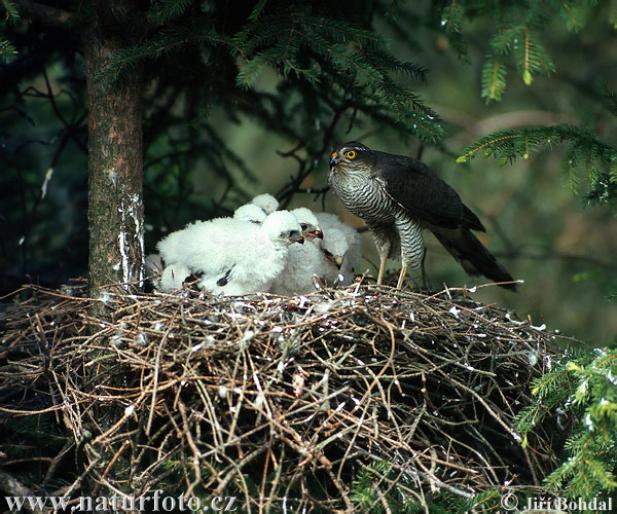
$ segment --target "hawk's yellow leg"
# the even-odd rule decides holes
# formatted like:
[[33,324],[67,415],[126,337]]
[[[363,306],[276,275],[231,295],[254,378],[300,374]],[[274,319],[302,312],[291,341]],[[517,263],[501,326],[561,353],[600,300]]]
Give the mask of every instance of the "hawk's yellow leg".
[[404,283],[406,277],[407,271],[407,266],[405,262],[403,262],[401,268],[399,276],[397,285],[397,289],[401,289]]
[[384,276],[385,266],[387,258],[386,256],[380,256],[380,263],[377,280],[377,285],[382,285]]

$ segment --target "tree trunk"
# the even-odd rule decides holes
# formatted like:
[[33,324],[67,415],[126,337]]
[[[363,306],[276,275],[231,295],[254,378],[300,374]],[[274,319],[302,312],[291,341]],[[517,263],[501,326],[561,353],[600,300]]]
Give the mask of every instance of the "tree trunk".
[[145,21],[135,6],[137,2],[130,0],[94,0],[94,16],[83,37],[88,99],[89,196],[88,201],[89,247],[89,277],[91,294],[97,298],[107,285],[121,283],[128,291],[143,286],[144,260],[143,210],[142,193],[143,165],[142,131],[143,67],[138,64],[112,82],[98,80],[98,74],[109,65],[112,53],[140,41]]

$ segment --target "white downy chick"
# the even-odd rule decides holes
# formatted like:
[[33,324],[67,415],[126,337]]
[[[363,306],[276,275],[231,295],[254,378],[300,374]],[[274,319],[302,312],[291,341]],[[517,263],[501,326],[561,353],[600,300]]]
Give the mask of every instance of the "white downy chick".
[[157,245],[165,262],[186,266],[190,272],[203,275],[198,285],[214,294],[231,295],[239,295],[269,290],[274,279],[278,276],[285,266],[289,244],[303,240],[298,222],[292,214],[286,211],[278,211],[266,217],[262,225],[228,218],[221,218],[206,222],[195,223],[178,232],[171,234]]
[[353,273],[346,273],[343,269],[343,265],[347,259],[350,248],[344,233],[338,229],[330,228],[324,232],[324,237],[320,249],[323,255],[322,266],[319,273],[320,277],[330,285],[337,284],[347,285],[353,281]]
[[189,232],[196,231],[198,226],[209,223],[208,221],[195,221],[182,229],[171,233],[157,243],[156,247],[160,255],[166,266],[173,264],[182,263],[185,252],[184,246]]
[[272,293],[289,296],[299,294],[303,294],[315,291],[313,279],[323,265],[324,256],[320,249],[318,240],[307,241],[302,245],[293,244],[289,248],[285,268],[273,282],[271,289]]
[[157,253],[146,255],[145,262],[146,277],[154,287],[156,289],[160,289],[160,282],[165,266],[161,256]]
[[348,245],[348,249],[342,264],[340,271],[345,278],[345,283],[352,283],[354,275],[361,272],[360,267],[362,256],[362,240],[360,235],[354,227],[343,222],[336,214],[323,212],[314,213],[325,235],[327,231],[333,229],[338,230],[343,233]]
[[179,263],[171,264],[165,267],[161,275],[157,288],[163,292],[171,292],[182,288],[184,280],[191,275],[191,273],[188,267]]
[[[236,248],[234,261],[231,265],[225,264],[225,269],[212,274],[205,270],[199,286],[216,294],[231,295],[237,295],[270,290],[273,282],[282,272],[287,261],[289,248],[292,243],[300,243],[304,242],[298,222],[292,214],[286,211],[277,211],[267,216],[261,227],[253,226],[244,231],[239,231],[237,240],[231,244]],[[215,262],[209,264],[213,269],[217,269]]]
[[315,291],[315,282],[326,282],[330,284],[350,283],[353,278],[346,277],[348,281],[339,279],[339,268],[343,261],[348,250],[348,246],[343,233],[337,230],[330,230],[329,234],[324,234],[324,240],[315,239],[307,242],[303,245],[291,245],[285,268],[278,278],[273,282],[272,291],[277,294],[290,296],[309,293]]
[[279,201],[273,196],[269,194],[266,193],[255,196],[250,203],[257,206],[263,210],[267,215],[272,213],[278,210],[279,206]]
[[159,254],[154,253],[148,255],[145,259],[145,265],[146,271],[148,275],[159,274],[164,270],[164,266],[163,260]]
[[233,218],[238,220],[252,222],[250,223],[261,224],[265,220],[266,214],[263,209],[256,205],[251,203],[243,205],[239,207],[234,211]]
[[303,207],[292,210],[291,212],[297,219],[301,227],[304,237],[309,240],[312,240],[316,238],[323,239],[323,233],[318,220],[313,212],[309,208]]

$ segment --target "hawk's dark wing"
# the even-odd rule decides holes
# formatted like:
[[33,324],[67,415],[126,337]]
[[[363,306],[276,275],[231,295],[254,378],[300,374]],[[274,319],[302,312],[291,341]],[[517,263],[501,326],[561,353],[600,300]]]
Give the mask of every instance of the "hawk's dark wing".
[[387,192],[391,198],[399,204],[413,219],[443,228],[465,228],[484,231],[483,225],[474,213],[464,205],[456,191],[437,176],[434,171],[420,161],[408,157],[389,154],[381,152],[374,152],[376,174],[384,180]]

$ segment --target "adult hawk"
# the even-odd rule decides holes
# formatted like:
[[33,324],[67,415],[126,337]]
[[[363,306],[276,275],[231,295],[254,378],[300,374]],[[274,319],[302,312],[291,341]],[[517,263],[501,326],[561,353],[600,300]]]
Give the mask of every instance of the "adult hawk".
[[417,272],[421,270],[424,254],[423,229],[429,229],[470,275],[483,275],[509,289],[517,289],[511,276],[507,271],[473,234],[471,230],[486,231],[479,219],[461,200],[457,193],[422,162],[405,156],[395,155],[373,150],[358,142],[348,142],[331,152],[329,182],[331,188],[347,209],[364,220],[372,233],[380,258],[380,265],[377,284],[382,284],[386,260],[400,251],[402,264],[397,287],[401,288],[408,269]]

